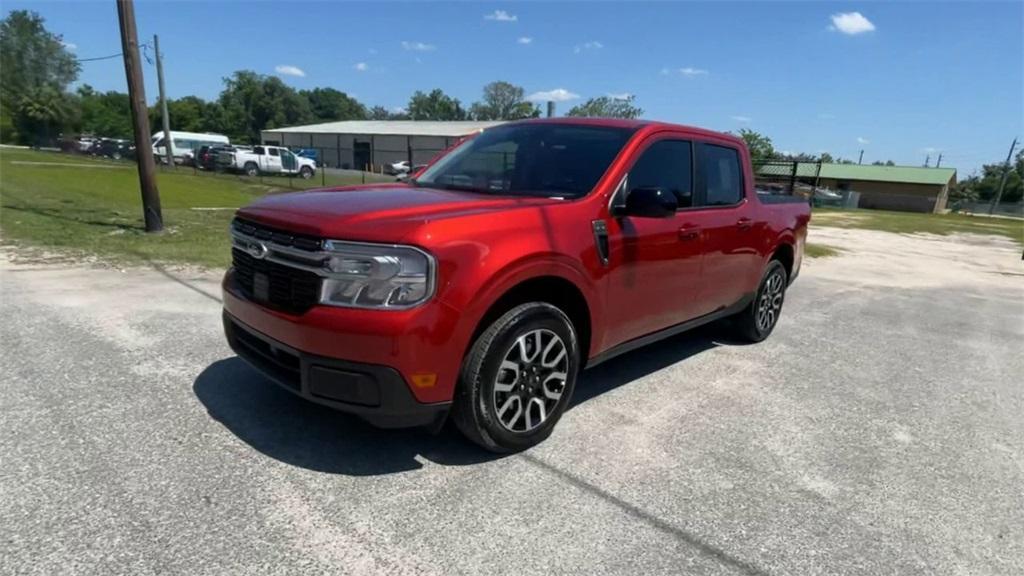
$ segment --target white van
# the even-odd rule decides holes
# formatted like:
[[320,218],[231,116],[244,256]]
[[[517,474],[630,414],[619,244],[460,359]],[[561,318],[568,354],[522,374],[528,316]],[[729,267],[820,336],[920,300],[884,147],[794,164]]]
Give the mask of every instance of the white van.
[[[229,145],[229,138],[223,135],[207,133],[197,133],[178,131],[170,131],[171,143],[171,151],[176,164],[188,163],[193,160],[195,151],[205,145]],[[160,131],[153,134],[152,141],[154,154],[159,162],[165,162],[164,133]]]

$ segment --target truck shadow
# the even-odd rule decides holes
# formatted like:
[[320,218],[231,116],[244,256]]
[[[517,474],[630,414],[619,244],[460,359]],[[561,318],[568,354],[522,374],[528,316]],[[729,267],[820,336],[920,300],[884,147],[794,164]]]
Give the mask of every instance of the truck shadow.
[[[423,460],[446,466],[472,465],[501,458],[465,441],[450,422],[437,436],[419,430],[383,430],[372,427],[356,418],[301,399],[280,388],[239,358],[231,357],[214,362],[198,376],[192,390],[211,416],[239,438],[263,454],[287,464],[320,472],[358,476],[389,474],[423,468]],[[570,410],[600,395],[726,342],[719,327],[713,325],[680,335],[610,360],[580,375]]]

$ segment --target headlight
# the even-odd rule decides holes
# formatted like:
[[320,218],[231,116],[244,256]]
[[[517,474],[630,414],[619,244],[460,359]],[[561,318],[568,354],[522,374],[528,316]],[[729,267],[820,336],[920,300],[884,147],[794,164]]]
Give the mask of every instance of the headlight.
[[408,308],[423,302],[432,295],[434,288],[435,266],[433,258],[422,250],[408,246],[380,245],[329,240],[324,243],[324,249],[329,256],[326,266],[329,271],[322,284],[320,302],[326,305],[375,308]]

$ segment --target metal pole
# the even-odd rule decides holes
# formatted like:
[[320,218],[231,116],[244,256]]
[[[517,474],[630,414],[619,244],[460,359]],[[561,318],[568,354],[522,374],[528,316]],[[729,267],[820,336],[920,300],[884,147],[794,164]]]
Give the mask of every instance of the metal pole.
[[858,162],[858,165],[862,164],[863,155],[864,151],[862,148],[860,151]]
[[158,77],[158,83],[162,114],[162,123],[164,135],[165,151],[165,156],[167,164],[173,169],[174,168],[172,144],[170,133],[170,126],[167,101],[165,93],[165,88],[162,64],[162,55],[159,48],[158,36],[154,34],[154,50],[156,54],[156,65]]
[[123,55],[129,94],[138,169],[146,232],[160,232],[163,228],[162,215],[159,194],[156,181],[155,169],[142,71],[139,57],[137,33],[135,21],[134,8],[132,0],[117,0],[117,6]]
[[1010,170],[1010,162],[1018,139],[1015,137],[1011,145],[1008,155],[1004,164],[1004,169],[999,188],[997,194],[990,205],[989,214],[992,215],[996,205],[1000,202]]

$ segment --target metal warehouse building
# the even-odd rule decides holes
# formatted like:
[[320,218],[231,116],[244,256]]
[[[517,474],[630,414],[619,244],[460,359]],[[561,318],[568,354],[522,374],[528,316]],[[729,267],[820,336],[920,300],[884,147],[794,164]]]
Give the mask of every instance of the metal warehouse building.
[[409,160],[413,165],[426,163],[439,153],[454,144],[462,137],[503,122],[452,121],[438,122],[430,121],[341,121],[326,123],[266,130],[261,132],[261,142],[267,145],[277,145],[292,148],[317,148],[325,165],[332,168],[357,169]]

